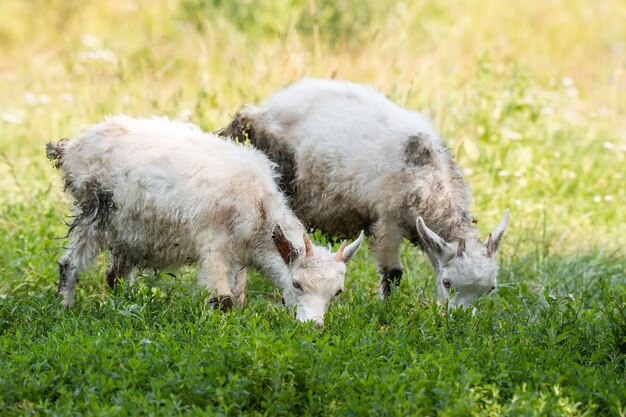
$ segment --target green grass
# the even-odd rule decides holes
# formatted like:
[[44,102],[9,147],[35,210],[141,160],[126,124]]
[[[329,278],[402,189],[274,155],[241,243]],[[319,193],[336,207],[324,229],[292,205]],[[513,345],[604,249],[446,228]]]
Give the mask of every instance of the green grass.
[[[322,415],[618,415],[624,413],[626,326],[624,293],[615,296],[605,283],[598,295],[556,296],[547,291],[539,297],[530,296],[523,288],[504,287],[498,296],[482,301],[476,316],[458,310],[447,316],[437,304],[416,301],[407,289],[393,296],[390,303],[378,302],[354,290],[329,311],[326,329],[319,332],[309,325],[295,323],[284,310],[257,296],[243,309],[225,315],[207,308],[203,296],[183,285],[151,286],[142,284],[132,287],[125,285],[105,300],[93,300],[73,310],[61,310],[51,293],[4,301],[0,310],[0,352],[5,359],[0,364],[1,399],[8,414],[147,414],[170,415],[190,412],[195,414]],[[596,269],[610,281],[619,273],[605,265]],[[549,274],[551,279],[559,279],[557,272]],[[561,270],[568,261],[558,260]]]
[[[233,2],[186,0],[84,2],[76,0],[0,1],[0,209],[0,415],[343,415],[540,416],[626,415],[626,279],[624,253],[626,230],[626,103],[623,46],[626,35],[626,6],[619,0],[512,3],[484,0],[387,3],[370,0]],[[303,76],[335,77],[374,84],[397,103],[429,113],[459,161],[474,192],[473,209],[484,235],[496,225],[506,207],[511,207],[511,220],[499,253],[501,267],[498,293],[478,303],[476,316],[459,310],[448,314],[436,303],[434,279],[424,256],[407,244],[402,253],[406,279],[387,304],[377,300],[377,271],[366,247],[349,266],[346,292],[330,308],[323,331],[296,322],[280,304],[279,292],[257,274],[250,279],[247,306],[227,314],[211,311],[195,281],[196,268],[143,273],[142,280],[107,293],[103,280],[104,256],[80,281],[76,308],[63,311],[54,295],[70,200],[62,193],[60,177],[43,155],[46,141],[72,136],[111,113],[184,117],[208,130],[218,130],[243,103],[260,101],[271,92]]]

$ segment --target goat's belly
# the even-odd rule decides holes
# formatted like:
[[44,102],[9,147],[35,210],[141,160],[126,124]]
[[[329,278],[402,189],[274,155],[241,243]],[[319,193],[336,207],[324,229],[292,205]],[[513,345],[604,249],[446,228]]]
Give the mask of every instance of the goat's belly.
[[337,204],[337,201],[327,201],[317,198],[304,198],[300,195],[298,199],[293,201],[292,205],[297,216],[310,228],[318,229],[330,237],[349,238],[355,238],[362,229],[368,231],[371,224],[371,219],[369,214],[365,209],[361,210],[356,209],[345,204]]
[[313,228],[318,229],[328,236],[349,239],[355,238],[361,230],[369,230],[370,223],[368,219],[359,215],[360,214],[352,212],[337,216],[321,217],[312,220],[309,225]]
[[126,222],[125,228],[123,223],[109,233],[106,240],[108,248],[114,256],[123,257],[136,266],[159,268],[172,267],[194,263],[198,261],[198,254],[197,243],[190,231],[183,227],[167,227],[167,222],[139,221]]
[[158,268],[163,268],[180,266],[194,263],[198,261],[198,255],[184,247],[175,240],[167,242],[166,241],[154,242],[141,241],[123,242],[117,242],[109,247],[112,254],[118,257],[122,257],[132,264],[139,267]]

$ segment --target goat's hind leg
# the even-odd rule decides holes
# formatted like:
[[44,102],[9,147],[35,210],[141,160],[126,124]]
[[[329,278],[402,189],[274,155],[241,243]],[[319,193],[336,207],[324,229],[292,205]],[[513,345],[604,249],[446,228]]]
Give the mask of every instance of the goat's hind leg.
[[125,279],[127,278],[134,268],[134,266],[125,256],[121,255],[115,255],[110,252],[110,266],[106,276],[107,283],[110,288],[114,288],[117,284],[120,278]]
[[65,307],[72,307],[74,302],[76,286],[80,273],[89,267],[95,257],[100,251],[100,244],[95,232],[90,226],[83,226],[80,224],[76,224],[71,227],[69,235],[70,238],[68,247],[58,262],[60,275],[58,286],[57,295],[62,297],[61,304]]

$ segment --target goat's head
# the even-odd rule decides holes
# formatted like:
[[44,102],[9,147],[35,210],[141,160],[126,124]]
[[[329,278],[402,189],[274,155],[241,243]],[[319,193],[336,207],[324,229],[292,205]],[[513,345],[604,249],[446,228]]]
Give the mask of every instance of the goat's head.
[[509,213],[507,209],[501,222],[490,235],[486,245],[475,239],[455,242],[446,242],[426,226],[422,218],[418,216],[417,223],[417,229],[423,249],[429,257],[437,276],[437,288],[440,299],[449,299],[449,307],[468,306],[479,297],[490,293],[496,289],[498,267],[495,257],[500,241],[507,226]]
[[360,247],[363,240],[363,231],[355,241],[348,245],[344,241],[338,251],[334,253],[325,248],[313,245],[307,235],[302,235],[306,253],[299,252],[284,235],[278,224],[273,230],[273,239],[276,247],[289,268],[290,274],[290,280],[283,289],[283,300],[285,305],[296,309],[296,319],[300,321],[313,321],[317,328],[323,327],[325,313],[333,299],[343,292],[346,269],[346,264],[356,253]]

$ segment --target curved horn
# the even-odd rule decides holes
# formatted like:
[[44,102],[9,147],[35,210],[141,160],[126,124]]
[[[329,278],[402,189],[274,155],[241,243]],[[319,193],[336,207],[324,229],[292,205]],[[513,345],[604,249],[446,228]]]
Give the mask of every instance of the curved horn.
[[487,251],[487,256],[489,257],[493,256],[496,252],[498,248],[501,239],[506,229],[508,223],[509,215],[509,211],[508,207],[505,211],[503,219],[493,232],[489,234],[489,238],[486,245]]
[[346,245],[346,240],[344,240],[340,246],[340,247],[336,253],[335,257],[335,261],[340,262],[344,261],[343,260],[343,255]]
[[313,257],[314,255],[313,245],[311,241],[308,237],[306,233],[304,233],[303,236],[306,252],[306,257]]

